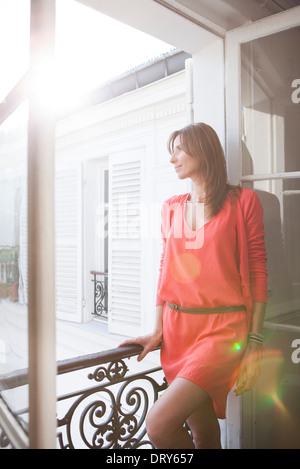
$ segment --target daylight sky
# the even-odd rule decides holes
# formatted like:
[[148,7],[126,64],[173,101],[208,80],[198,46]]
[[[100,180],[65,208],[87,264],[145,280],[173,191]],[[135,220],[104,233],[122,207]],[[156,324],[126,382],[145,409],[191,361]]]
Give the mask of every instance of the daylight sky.
[[[144,33],[136,30],[81,4],[74,0],[57,0],[56,7],[56,52],[55,71],[59,89],[58,93],[60,97],[65,96],[66,100],[81,94],[94,87],[174,48],[173,47]],[[29,0],[0,0],[0,102],[28,69],[29,29]]]

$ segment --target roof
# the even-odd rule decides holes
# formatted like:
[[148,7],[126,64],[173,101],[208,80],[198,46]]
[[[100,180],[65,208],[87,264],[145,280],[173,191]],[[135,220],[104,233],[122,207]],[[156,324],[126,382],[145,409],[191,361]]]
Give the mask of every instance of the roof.
[[164,78],[185,69],[185,60],[192,56],[185,52],[175,49],[171,51],[163,54],[135,67],[121,75],[103,84],[92,92],[90,96],[91,101],[91,105],[99,104],[110,99],[114,98],[123,94],[137,89]]

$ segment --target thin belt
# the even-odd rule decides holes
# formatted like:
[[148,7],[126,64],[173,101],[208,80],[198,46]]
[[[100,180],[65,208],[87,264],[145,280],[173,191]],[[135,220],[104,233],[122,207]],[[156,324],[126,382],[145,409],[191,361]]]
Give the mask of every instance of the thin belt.
[[238,306],[234,306],[211,308],[195,308],[181,307],[175,304],[170,303],[166,302],[168,307],[173,310],[181,312],[184,312],[192,314],[210,314],[225,313],[244,310],[246,311],[247,310],[245,306],[243,305]]

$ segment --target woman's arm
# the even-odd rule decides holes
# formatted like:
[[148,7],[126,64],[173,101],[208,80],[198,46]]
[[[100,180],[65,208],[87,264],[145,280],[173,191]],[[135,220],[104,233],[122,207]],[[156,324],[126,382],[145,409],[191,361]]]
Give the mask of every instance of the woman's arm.
[[138,344],[142,346],[143,350],[138,357],[137,360],[140,361],[152,350],[158,346],[162,339],[162,331],[163,319],[162,321],[163,313],[163,306],[159,304],[156,308],[156,321],[155,326],[153,332],[147,335],[138,337],[137,338],[129,339],[120,344],[119,347],[126,345],[134,344]]
[[253,304],[253,308],[251,322],[250,329],[250,333],[255,334],[262,334],[264,318],[265,314],[266,307],[266,303],[256,302],[254,303]]
[[253,303],[258,302],[267,303],[267,268],[266,270],[267,259],[264,228],[263,209],[262,205],[258,196],[255,192],[249,189],[243,189],[241,200],[241,208],[242,210],[247,244],[245,247],[242,239],[241,242],[241,247],[248,256],[248,261],[250,288],[250,292]]
[[[241,362],[237,382],[237,387],[235,391],[237,395],[249,390],[255,385],[260,373],[260,362],[263,348],[261,338],[267,299],[267,285],[266,254],[264,235],[263,209],[258,196],[254,191],[244,189],[242,193],[241,204],[245,226],[247,242],[247,250],[249,266],[250,289],[253,302],[248,344]],[[251,335],[254,336],[251,341]]]
[[[263,346],[260,342],[249,340],[241,362],[237,379],[235,392],[236,396],[252,389],[260,375],[260,365]],[[256,302],[253,305],[252,317],[249,335],[251,334],[256,335],[261,335],[262,333],[264,317],[266,307],[266,303]]]

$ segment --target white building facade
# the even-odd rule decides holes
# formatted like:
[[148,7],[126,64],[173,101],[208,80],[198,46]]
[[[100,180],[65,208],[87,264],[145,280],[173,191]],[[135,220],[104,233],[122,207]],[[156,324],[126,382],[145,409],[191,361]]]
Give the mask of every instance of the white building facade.
[[[70,283],[65,289],[74,291],[74,307],[69,310],[58,304],[58,318],[85,323],[93,318],[93,288],[91,271],[108,272],[109,303],[108,326],[109,332],[132,336],[143,333],[153,325],[153,302],[157,277],[157,258],[160,242],[160,206],[171,190],[180,190],[176,176],[172,171],[167,150],[167,139],[172,130],[186,125],[186,113],[185,70],[134,91],[64,119],[58,125],[56,143],[57,199],[58,208],[56,221],[58,250],[57,257],[58,283],[61,260],[62,273],[65,263],[69,263],[73,272],[81,273],[81,278],[73,279],[70,271]],[[69,224],[70,203],[74,211],[73,226]],[[69,252],[73,260],[64,261]],[[71,244],[64,247],[64,239]],[[59,299],[65,295],[58,292]],[[108,200],[104,199],[108,190]]]

